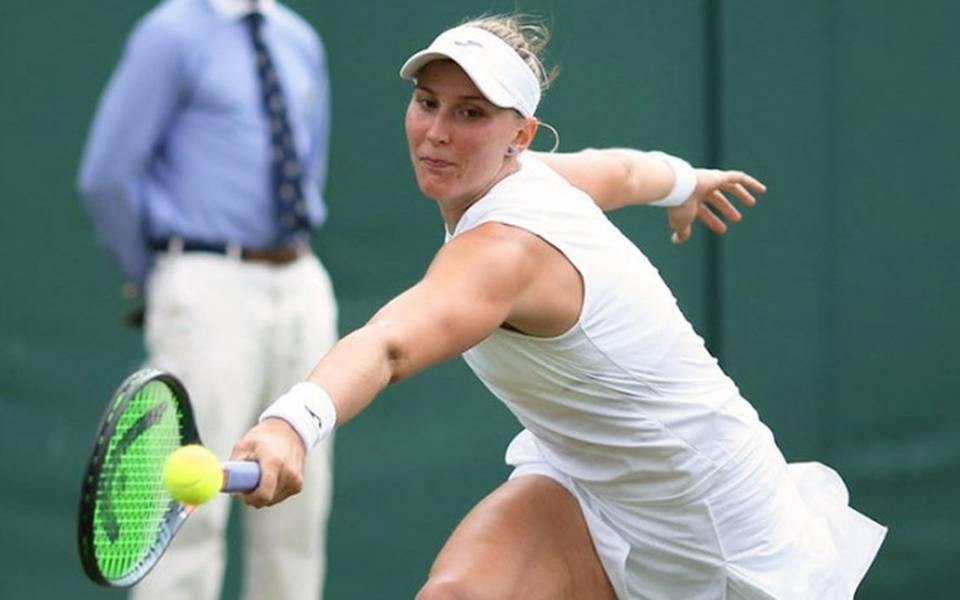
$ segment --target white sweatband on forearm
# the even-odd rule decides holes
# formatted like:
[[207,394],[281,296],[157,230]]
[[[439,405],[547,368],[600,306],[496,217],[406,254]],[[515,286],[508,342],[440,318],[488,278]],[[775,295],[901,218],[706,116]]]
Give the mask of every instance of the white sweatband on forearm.
[[681,205],[691,196],[697,185],[697,177],[694,169],[686,160],[658,151],[653,151],[648,153],[657,156],[669,165],[674,173],[674,184],[668,195],[656,201],[649,203],[650,206],[668,207]]
[[308,451],[332,432],[336,425],[336,408],[327,392],[320,385],[309,382],[296,383],[286,394],[280,397],[259,416],[260,422],[268,418],[279,418],[287,422],[298,434]]

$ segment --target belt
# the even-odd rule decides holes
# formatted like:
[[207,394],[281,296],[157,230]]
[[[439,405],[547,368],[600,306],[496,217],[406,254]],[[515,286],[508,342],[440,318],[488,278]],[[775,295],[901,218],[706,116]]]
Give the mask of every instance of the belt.
[[245,247],[235,243],[223,243],[189,240],[178,238],[170,238],[165,240],[158,240],[151,243],[151,247],[155,251],[175,253],[196,252],[201,252],[218,254],[249,262],[257,262],[275,265],[284,265],[290,263],[309,252],[308,244],[302,243],[295,245],[270,248],[253,248]]

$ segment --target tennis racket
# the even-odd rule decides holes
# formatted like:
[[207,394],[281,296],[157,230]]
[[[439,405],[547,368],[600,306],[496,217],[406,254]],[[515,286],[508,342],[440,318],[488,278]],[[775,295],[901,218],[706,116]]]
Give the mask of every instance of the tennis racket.
[[[166,458],[182,445],[201,443],[186,389],[172,374],[153,369],[144,369],[131,374],[116,391],[101,420],[82,482],[78,516],[78,539],[81,562],[87,577],[100,585],[119,588],[132,586],[144,577],[158,561],[173,538],[195,507],[182,504],[170,497],[162,482],[162,471]],[[256,462],[230,461],[223,463],[224,479],[223,492],[246,492],[255,489],[259,483],[260,469]]]

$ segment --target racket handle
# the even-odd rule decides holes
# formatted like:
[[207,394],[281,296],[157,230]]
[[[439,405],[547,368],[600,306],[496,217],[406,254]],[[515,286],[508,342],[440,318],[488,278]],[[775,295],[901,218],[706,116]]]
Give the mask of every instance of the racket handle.
[[224,473],[224,480],[222,491],[226,493],[238,492],[243,493],[252,491],[256,489],[259,483],[261,472],[259,463],[252,461],[224,461],[222,465]]

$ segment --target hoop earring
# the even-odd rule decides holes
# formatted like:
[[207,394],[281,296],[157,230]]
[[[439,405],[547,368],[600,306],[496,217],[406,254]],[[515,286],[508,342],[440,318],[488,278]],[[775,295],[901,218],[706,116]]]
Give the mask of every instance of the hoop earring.
[[555,138],[554,146],[547,152],[551,153],[555,152],[558,148],[560,143],[560,138],[558,130],[550,124],[543,121],[539,121],[540,126],[544,127],[551,131]]

